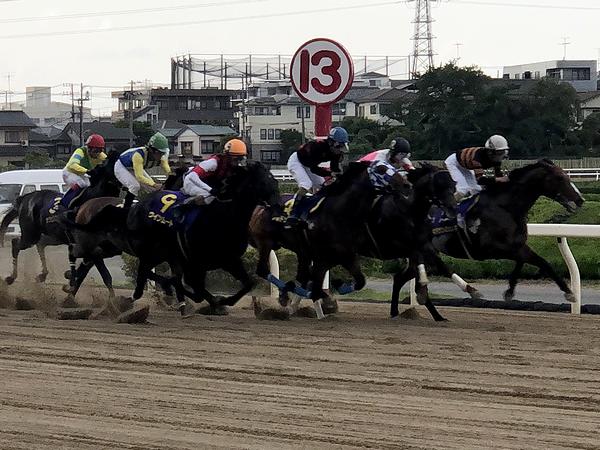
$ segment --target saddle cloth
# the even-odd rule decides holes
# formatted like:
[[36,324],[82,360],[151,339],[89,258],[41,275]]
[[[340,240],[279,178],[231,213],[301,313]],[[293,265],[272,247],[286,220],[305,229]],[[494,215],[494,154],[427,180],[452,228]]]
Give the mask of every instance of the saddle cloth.
[[436,235],[453,232],[457,230],[457,226],[458,224],[457,219],[460,215],[465,223],[466,222],[468,214],[477,203],[479,199],[479,195],[477,194],[466,198],[459,202],[457,206],[457,216],[453,218],[449,218],[444,211],[444,210],[438,207],[432,208],[429,218],[430,218],[432,224],[433,234]]
[[[304,219],[308,218],[308,216],[318,210],[322,203],[324,199],[324,197],[318,193],[317,194],[311,195],[308,194],[303,197],[298,205],[296,206],[298,213],[299,218]],[[292,209],[294,205],[294,195],[283,195],[282,198],[284,205],[284,212],[288,217],[291,213]]]
[[159,195],[155,196],[150,203],[147,218],[151,223],[157,223],[169,228],[175,227],[177,229],[188,229],[191,224],[197,219],[201,208],[197,207],[179,208],[189,196],[179,191],[161,191]]

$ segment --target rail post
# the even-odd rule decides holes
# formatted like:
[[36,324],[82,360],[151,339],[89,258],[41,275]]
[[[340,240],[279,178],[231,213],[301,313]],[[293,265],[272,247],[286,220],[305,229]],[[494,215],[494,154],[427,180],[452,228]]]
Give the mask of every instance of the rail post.
[[575,297],[575,302],[571,304],[571,314],[581,314],[581,281],[578,266],[568,244],[566,237],[558,237],[557,239],[560,252],[568,268],[570,276],[570,287]]

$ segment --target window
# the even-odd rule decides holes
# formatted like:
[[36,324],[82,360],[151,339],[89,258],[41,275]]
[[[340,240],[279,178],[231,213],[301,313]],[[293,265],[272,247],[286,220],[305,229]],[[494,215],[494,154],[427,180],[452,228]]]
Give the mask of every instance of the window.
[[255,115],[269,115],[269,108],[267,107],[255,107],[254,110]]
[[373,87],[377,87],[381,86],[381,80],[369,80],[369,86]]
[[573,81],[590,80],[590,68],[564,68],[563,71],[563,79],[569,81]]
[[31,118],[34,123],[36,124],[40,124],[40,119],[38,118]]
[[212,154],[218,151],[218,147],[219,143],[218,142],[210,141],[201,141],[200,145],[201,147],[201,153],[204,154]]
[[275,129],[275,139],[278,140],[281,138],[281,131],[283,130],[279,129]]
[[19,131],[5,131],[5,143],[20,143],[21,137],[21,132]]
[[516,78],[514,79],[521,79],[521,75],[520,73],[516,73],[514,77]]
[[561,78],[561,70],[559,69],[547,69],[546,71],[546,75],[547,77],[560,80]]
[[377,106],[376,104],[374,105],[370,105],[370,114],[372,115],[376,115],[377,113]]
[[281,156],[281,152],[277,150],[273,150],[275,151],[262,151],[261,154],[261,161],[267,163],[275,163],[279,162]]
[[40,190],[49,190],[53,191],[60,192],[60,190],[59,185],[49,184],[51,185],[40,185]]
[[267,130],[265,129],[260,129],[260,139],[262,140],[266,140],[267,138]]
[[271,108],[271,114],[274,115],[281,115],[281,111],[280,106],[276,106]]
[[25,185],[23,189],[22,195],[36,191],[36,189],[35,185]]
[[268,140],[273,140],[274,138],[274,129],[268,129]]
[[167,109],[168,107],[168,102],[164,100],[157,100],[155,103],[158,108],[161,109]]
[[187,110],[188,108],[188,104],[187,100],[179,100],[177,104],[177,109],[180,110]]
[[310,118],[310,106],[302,107],[301,105],[301,107],[297,107],[297,118],[302,118],[302,115],[303,109],[304,107],[304,118]]
[[184,141],[186,142],[180,142],[181,152],[182,156],[192,156],[193,154],[193,142],[189,141]]
[[274,88],[267,88],[267,95],[271,96],[276,95],[276,88],[272,87]]
[[335,115],[346,115],[346,107],[347,107],[346,103],[337,103],[333,105],[332,110],[332,114]]
[[535,71],[534,76],[535,79],[540,79],[540,71]]

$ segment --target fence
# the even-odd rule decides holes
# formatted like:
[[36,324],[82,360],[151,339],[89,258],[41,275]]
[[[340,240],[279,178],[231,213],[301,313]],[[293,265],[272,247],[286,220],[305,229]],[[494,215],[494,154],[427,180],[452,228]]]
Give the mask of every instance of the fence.
[[[568,268],[570,276],[570,286],[575,298],[575,302],[571,304],[571,314],[581,314],[581,282],[579,268],[568,244],[567,238],[573,237],[600,238],[600,225],[551,224],[528,224],[528,232],[529,236],[535,236],[556,237],[560,252]],[[279,278],[279,263],[275,253],[271,252],[269,263],[271,272],[275,277]],[[417,297],[415,291],[415,279],[409,281],[410,303],[412,307],[417,305]],[[277,297],[278,291],[276,287],[271,285],[271,297]],[[324,289],[329,288],[329,279],[327,274],[323,284]]]

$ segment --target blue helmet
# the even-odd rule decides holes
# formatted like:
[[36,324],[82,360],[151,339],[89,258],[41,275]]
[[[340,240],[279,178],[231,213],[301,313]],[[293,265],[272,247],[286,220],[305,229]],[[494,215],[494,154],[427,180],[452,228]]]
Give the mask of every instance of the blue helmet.
[[338,143],[343,144],[347,144],[349,141],[349,137],[348,133],[345,128],[339,127],[335,127],[330,130],[328,138]]

